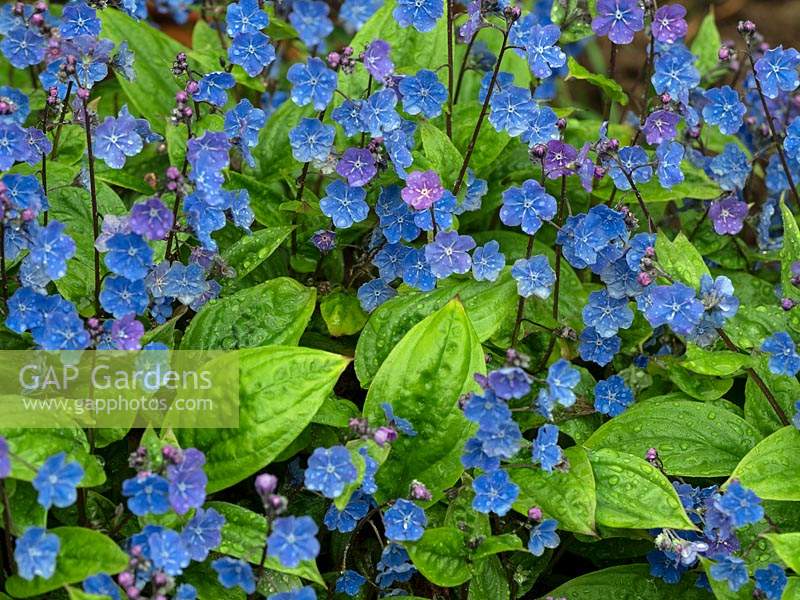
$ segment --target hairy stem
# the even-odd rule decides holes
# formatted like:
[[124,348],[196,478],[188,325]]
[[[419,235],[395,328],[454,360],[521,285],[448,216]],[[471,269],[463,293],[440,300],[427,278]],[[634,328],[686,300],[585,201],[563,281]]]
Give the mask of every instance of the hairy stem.
[[624,174],[636,197],[640,207],[648,223],[648,229],[649,233],[653,233],[655,231],[656,227],[654,222],[643,198],[630,173],[620,164],[620,171]]
[[453,194],[457,196],[463,183],[467,169],[479,135],[481,127],[487,113],[502,61],[504,55],[507,49],[507,45],[509,33],[509,27],[503,31],[503,38],[501,48],[492,75],[483,104],[463,161],[453,189]]
[[470,54],[478,32],[476,32],[471,37],[467,44],[464,58],[460,66],[456,86],[453,103],[457,105],[459,97],[465,72],[466,72]]
[[[523,321],[524,309],[526,300],[526,296],[520,296],[518,303],[515,324],[512,335],[511,346],[513,349],[517,343],[522,321]],[[534,238],[533,235],[529,236],[526,251],[526,259],[530,259],[532,254]]]
[[[172,209],[173,217],[173,224],[168,234],[165,253],[165,258],[170,259],[172,246],[178,227],[178,214],[182,197],[182,193],[180,189],[176,189],[175,198]],[[191,126],[191,118],[186,121],[187,129],[187,151],[184,156],[181,171],[182,177],[185,178],[188,171],[188,141],[193,138],[193,132]],[[177,243],[176,245],[176,254],[177,252]]]
[[453,0],[446,0],[446,4],[447,12],[446,16],[447,22],[447,45],[448,61],[447,65],[448,85],[448,108],[445,117],[446,133],[448,138],[452,140],[452,116],[454,92],[454,65],[453,46],[454,42],[453,35]]
[[[615,76],[618,46],[612,42],[611,46],[609,64],[609,72],[608,77],[613,80]],[[608,122],[613,104],[612,100],[607,97],[604,101],[605,108],[604,109],[604,120]]]
[[[92,218],[93,240],[94,242],[99,237],[99,219],[95,173],[95,164],[92,139],[91,124],[87,100],[84,98],[82,102],[84,125],[86,137],[88,164]],[[101,280],[100,271],[100,254],[93,242],[94,265],[94,301],[96,314],[100,314],[100,300],[99,300]]]

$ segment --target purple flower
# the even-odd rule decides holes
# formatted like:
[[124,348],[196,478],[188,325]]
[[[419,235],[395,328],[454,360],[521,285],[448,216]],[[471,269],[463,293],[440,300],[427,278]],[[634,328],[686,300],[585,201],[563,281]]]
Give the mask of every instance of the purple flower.
[[680,120],[680,116],[673,112],[666,110],[657,110],[650,114],[646,120],[643,128],[648,144],[657,144],[674,139],[677,134],[676,126]]
[[401,196],[404,202],[416,210],[422,210],[430,208],[434,203],[441,198],[444,192],[439,176],[434,170],[422,171],[417,171],[410,173],[406,180],[406,185],[401,192]]
[[204,471],[205,457],[202,452],[194,448],[189,448],[182,452],[182,460],[177,464],[167,466],[167,478],[169,482],[169,502],[177,514],[184,514],[192,508],[198,508],[202,506],[205,500],[206,492],[207,477]]
[[740,200],[734,195],[730,195],[718,200],[712,202],[709,211],[709,216],[713,223],[714,230],[720,235],[729,234],[733,235],[739,233],[742,229],[744,220],[748,213],[748,207],[747,203]]
[[475,241],[468,235],[460,235],[455,231],[439,232],[434,241],[425,246],[425,256],[434,275],[438,278],[445,278],[454,273],[463,274],[468,272],[471,268],[472,260],[468,252],[476,246]]
[[556,179],[564,175],[569,175],[574,172],[575,162],[578,156],[577,150],[568,144],[557,140],[552,140],[547,143],[547,150],[544,161],[544,169],[546,174],[549,179]]
[[349,185],[355,187],[364,186],[376,175],[377,171],[372,153],[368,149],[360,148],[348,148],[344,153],[336,168],[336,172],[347,179]]
[[390,47],[388,43],[382,40],[378,39],[371,42],[363,53],[362,58],[365,69],[378,81],[382,81],[394,72],[395,66],[390,57]]
[[614,43],[623,45],[631,43],[636,32],[644,29],[644,11],[639,5],[638,0],[597,0],[597,16],[593,20],[591,26],[593,31],[598,35],[606,35]]
[[150,240],[163,240],[172,227],[174,220],[172,211],[167,208],[159,198],[153,197],[142,203],[135,204],[131,210],[130,225],[132,231]]
[[9,449],[8,443],[4,437],[0,435],[0,479],[4,479],[10,474],[11,468]]
[[663,6],[658,9],[655,14],[651,26],[652,33],[655,39],[660,42],[670,44],[685,36],[688,29],[688,24],[684,18],[686,14],[686,10],[681,4],[675,3]]
[[225,522],[225,518],[212,508],[207,510],[198,508],[194,516],[186,525],[181,533],[181,541],[193,560],[200,562],[206,559],[210,551],[218,547],[221,542],[221,529]]
[[144,333],[144,325],[136,319],[134,314],[130,314],[113,321],[111,329],[111,340],[114,348],[120,350],[138,350],[142,347],[140,341]]

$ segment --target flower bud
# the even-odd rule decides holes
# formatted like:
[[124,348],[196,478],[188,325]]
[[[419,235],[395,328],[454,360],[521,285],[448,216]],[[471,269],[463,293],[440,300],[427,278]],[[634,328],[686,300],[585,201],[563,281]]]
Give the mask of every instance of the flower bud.
[[432,494],[425,485],[421,482],[417,480],[413,480],[410,487],[410,497],[415,500],[429,501],[432,500]]
[[269,473],[262,473],[255,478],[255,490],[265,503],[268,496],[272,494],[276,491],[278,483],[278,478]]
[[186,83],[185,90],[189,95],[194,95],[199,89],[199,85],[196,81],[192,80]]
[[784,298],[782,299],[781,300],[781,307],[784,311],[788,311],[792,309],[795,305],[795,302],[790,298]]
[[651,284],[653,280],[650,274],[644,271],[638,273],[637,278],[638,283],[643,286],[647,286]]
[[375,443],[382,447],[387,443],[391,443],[397,439],[397,433],[394,429],[390,427],[382,426],[375,431],[373,435],[373,439]]
[[543,513],[540,507],[535,506],[528,509],[527,515],[530,520],[538,522],[542,520],[543,516]]
[[656,448],[650,447],[646,452],[645,458],[650,462],[652,462],[658,460],[658,454]]
[[135,579],[133,574],[128,571],[123,571],[117,576],[117,580],[120,586],[124,588],[130,587],[134,583]]

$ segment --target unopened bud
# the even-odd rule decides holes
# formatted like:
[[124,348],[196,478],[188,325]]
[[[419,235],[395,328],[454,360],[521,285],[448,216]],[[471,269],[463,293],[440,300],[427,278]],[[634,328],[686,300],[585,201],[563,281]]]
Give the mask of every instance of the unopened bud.
[[543,513],[540,507],[535,506],[528,509],[527,515],[530,520],[538,522],[542,520],[543,516]]

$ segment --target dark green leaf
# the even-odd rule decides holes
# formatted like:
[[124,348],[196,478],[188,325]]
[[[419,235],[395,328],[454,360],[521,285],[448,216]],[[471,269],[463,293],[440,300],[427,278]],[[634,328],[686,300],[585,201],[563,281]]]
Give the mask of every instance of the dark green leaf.
[[677,584],[668,584],[658,578],[651,576],[648,564],[632,564],[612,567],[577,577],[551,591],[547,595],[556,598],[569,598],[569,600],[606,600],[612,598],[616,600],[705,600],[709,597],[707,591],[695,587],[693,578],[685,577]]
[[800,300],[800,289],[792,284],[792,265],[800,260],[800,230],[793,214],[785,202],[781,201],[780,205],[784,228],[783,245],[780,252],[781,262],[781,287],[783,296],[796,301]]

